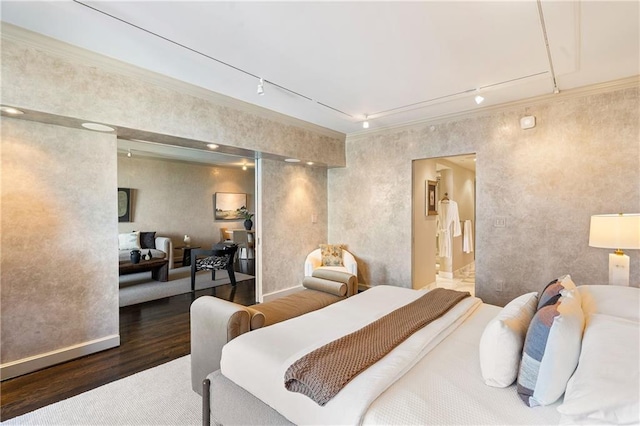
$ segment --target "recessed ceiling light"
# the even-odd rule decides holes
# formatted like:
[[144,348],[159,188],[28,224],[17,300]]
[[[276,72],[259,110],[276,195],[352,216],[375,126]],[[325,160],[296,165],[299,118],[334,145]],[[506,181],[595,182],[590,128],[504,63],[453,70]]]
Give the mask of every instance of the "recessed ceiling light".
[[82,123],[82,127],[91,130],[103,132],[111,132],[115,130],[114,128],[101,124],[88,122],[86,123]]
[[15,108],[11,107],[3,106],[1,108],[0,106],[0,111],[12,115],[19,115],[24,114],[24,112]]
[[309,160],[306,164],[310,166],[314,164],[314,162],[310,161]]
[[481,95],[476,95],[474,99],[476,103],[477,104],[479,105],[480,104],[484,101],[484,97],[480,96]]
[[219,145],[213,143],[209,143],[208,142],[207,147],[210,149],[214,150],[219,148]]
[[287,158],[283,161],[291,163],[297,163],[301,161],[301,160],[293,158]]

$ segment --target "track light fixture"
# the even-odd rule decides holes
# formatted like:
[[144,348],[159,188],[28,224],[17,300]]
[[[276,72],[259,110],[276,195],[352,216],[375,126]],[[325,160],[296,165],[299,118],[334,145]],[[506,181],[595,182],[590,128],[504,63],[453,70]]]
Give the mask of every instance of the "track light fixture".
[[259,81],[259,83],[257,87],[257,94],[260,95],[264,95],[264,82],[263,78],[260,78]]
[[365,115],[365,119],[362,124],[362,125],[364,129],[368,129],[369,128],[368,115]]
[[480,105],[485,99],[481,94],[481,90],[478,86],[475,91],[475,95],[474,99],[477,105]]

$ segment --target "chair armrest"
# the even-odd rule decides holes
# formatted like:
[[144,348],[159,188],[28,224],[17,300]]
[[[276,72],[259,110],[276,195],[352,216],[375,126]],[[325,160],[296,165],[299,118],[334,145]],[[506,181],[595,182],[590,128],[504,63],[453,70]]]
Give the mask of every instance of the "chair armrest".
[[166,253],[169,266],[169,269],[173,269],[174,265],[173,261],[174,261],[173,247],[172,240],[167,237],[156,237],[155,242],[155,246],[157,250],[160,250]]
[[352,254],[345,250],[343,250],[343,265],[346,267],[350,274],[355,275],[357,278],[357,263],[354,256]]
[[193,390],[200,394],[202,389],[202,382],[206,376],[220,368],[220,364],[222,347],[229,341],[250,330],[250,313],[241,305],[210,296],[201,296],[193,302],[190,309],[191,313],[191,374]]
[[305,261],[305,276],[312,276],[313,271],[322,265],[322,262],[320,249],[316,249],[310,253],[307,257]]

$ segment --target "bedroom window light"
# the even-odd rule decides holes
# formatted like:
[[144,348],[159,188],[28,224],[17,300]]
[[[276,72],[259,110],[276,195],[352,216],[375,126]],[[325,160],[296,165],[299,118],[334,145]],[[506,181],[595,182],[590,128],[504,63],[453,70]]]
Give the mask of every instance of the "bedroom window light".
[[609,214],[595,215],[591,216],[590,226],[589,245],[590,247],[617,249],[614,252],[609,254],[609,284],[629,286],[629,256],[624,254],[623,249],[640,249],[640,213],[626,214],[620,213],[618,214]]

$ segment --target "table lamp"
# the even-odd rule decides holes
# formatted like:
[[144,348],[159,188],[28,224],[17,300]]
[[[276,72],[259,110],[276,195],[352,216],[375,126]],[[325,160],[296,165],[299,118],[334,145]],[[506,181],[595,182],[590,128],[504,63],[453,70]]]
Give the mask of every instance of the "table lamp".
[[601,248],[611,248],[616,249],[614,253],[609,253],[609,284],[629,286],[629,256],[625,255],[622,249],[640,249],[640,214],[636,213],[632,214],[621,214],[611,214],[595,215],[591,216],[589,242],[589,246]]

